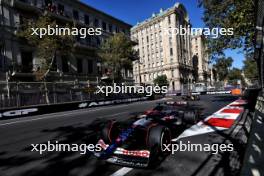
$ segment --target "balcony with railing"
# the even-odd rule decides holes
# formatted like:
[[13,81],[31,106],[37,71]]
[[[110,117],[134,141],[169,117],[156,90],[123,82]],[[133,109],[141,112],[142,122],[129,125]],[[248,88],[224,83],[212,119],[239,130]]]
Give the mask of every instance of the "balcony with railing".
[[42,7],[42,4],[38,2],[40,1],[35,0],[15,0],[11,1],[14,3],[12,5],[15,7],[20,9],[29,11],[38,13]]
[[131,41],[135,42],[137,45],[139,43],[138,39],[135,37],[132,36],[130,37]]

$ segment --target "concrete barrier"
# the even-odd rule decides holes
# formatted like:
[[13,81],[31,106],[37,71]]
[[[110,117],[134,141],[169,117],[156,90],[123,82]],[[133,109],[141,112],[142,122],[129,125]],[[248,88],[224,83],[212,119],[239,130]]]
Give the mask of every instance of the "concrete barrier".
[[20,108],[4,109],[0,110],[0,120],[22,117],[37,115],[52,113],[66,111],[95,107],[102,106],[118,104],[135,102],[138,101],[143,101],[148,99],[148,97],[132,97],[134,98],[115,99],[101,100],[97,101],[95,100],[79,102],[73,102],[60,104],[44,105],[30,106],[22,108]]
[[[231,94],[231,91],[206,91],[204,92],[192,92],[192,95],[208,95],[223,94]],[[169,93],[165,95],[168,96],[181,96],[186,94],[180,93]]]

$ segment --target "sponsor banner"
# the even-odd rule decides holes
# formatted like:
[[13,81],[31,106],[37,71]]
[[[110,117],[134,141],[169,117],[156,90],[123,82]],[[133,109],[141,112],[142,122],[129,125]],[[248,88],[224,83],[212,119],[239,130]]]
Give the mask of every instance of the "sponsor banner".
[[209,91],[207,92],[205,93],[207,94],[231,94],[231,91]]
[[[231,94],[231,91],[207,91],[203,92],[193,92],[190,94],[195,95],[207,95],[205,94],[209,95],[222,94]],[[169,93],[165,95],[168,96],[181,96],[186,94],[178,93]]]
[[149,98],[147,97],[140,97],[136,98],[118,99],[107,100],[97,101],[72,102],[70,103],[57,104],[47,105],[34,106],[26,108],[16,108],[5,110],[0,110],[0,120],[29,116],[45,114],[50,113],[52,113],[64,111],[75,110],[79,109],[95,107],[102,106],[118,104],[125,103],[129,103],[139,101],[147,100]]
[[29,108],[25,109],[11,110],[1,112],[0,115],[0,119],[5,118],[15,117],[20,116],[29,115],[33,113],[38,112],[38,108]]

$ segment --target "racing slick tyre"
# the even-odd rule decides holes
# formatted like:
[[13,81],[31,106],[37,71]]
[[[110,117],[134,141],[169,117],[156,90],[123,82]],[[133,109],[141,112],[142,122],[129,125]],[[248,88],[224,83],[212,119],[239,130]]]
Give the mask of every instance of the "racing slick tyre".
[[155,162],[159,162],[159,156],[163,157],[163,156],[168,154],[169,151],[165,152],[166,151],[163,151],[164,146],[162,145],[167,144],[171,144],[171,133],[170,129],[164,126],[159,125],[159,126],[152,127],[149,132],[148,143],[148,145],[150,149],[150,154],[149,167],[151,167],[155,165]]
[[115,140],[119,133],[118,125],[116,121],[109,121],[104,127],[101,132],[101,137],[104,141],[104,142],[109,144],[110,143],[114,140]]
[[199,118],[198,112],[196,111],[185,111],[184,113],[184,117],[183,117],[185,122],[188,124],[196,124],[198,122]]

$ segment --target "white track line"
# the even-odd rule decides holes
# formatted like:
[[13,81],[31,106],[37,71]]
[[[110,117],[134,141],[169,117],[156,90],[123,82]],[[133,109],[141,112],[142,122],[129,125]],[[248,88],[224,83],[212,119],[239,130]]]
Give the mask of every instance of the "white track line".
[[124,176],[125,175],[132,170],[134,169],[132,168],[124,167],[118,170],[114,173],[109,176]]

